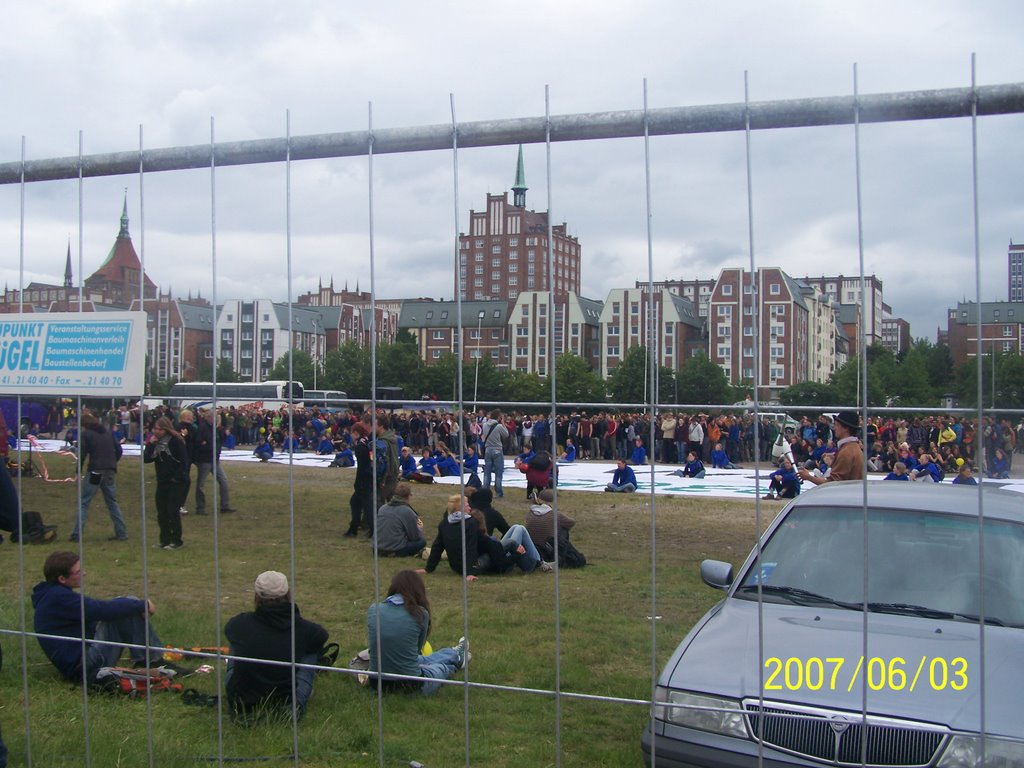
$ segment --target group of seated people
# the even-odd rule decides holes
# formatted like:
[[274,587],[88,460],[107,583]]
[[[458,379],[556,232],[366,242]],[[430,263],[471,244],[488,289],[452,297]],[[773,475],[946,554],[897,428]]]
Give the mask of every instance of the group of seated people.
[[[162,659],[166,649],[151,619],[156,609],[154,602],[133,597],[118,597],[106,600],[78,594],[84,574],[78,554],[67,551],[52,552],[43,565],[44,579],[33,588],[34,625],[42,651],[65,680],[99,689],[114,689],[124,675],[154,675],[176,677],[190,673],[183,665]],[[304,618],[293,600],[286,575],[273,570],[260,573],[254,583],[254,608],[228,619],[224,631],[230,657],[224,677],[226,702],[233,717],[242,724],[251,724],[265,714],[276,712],[303,717],[312,694],[316,667],[331,666],[339,653],[337,644],[329,643],[329,633],[322,625]],[[395,575],[384,599],[370,605],[366,616],[370,674],[406,676],[405,687],[413,685],[427,695],[441,687],[437,680],[451,677],[469,661],[468,644],[463,637],[455,646],[432,652],[427,641],[431,629],[430,608],[421,573],[406,569]],[[131,667],[119,666],[126,651]],[[293,682],[291,661],[296,662]]]
[[379,555],[389,557],[425,557],[427,562],[423,572],[432,573],[445,555],[452,570],[461,575],[465,564],[465,573],[474,580],[478,575],[505,572],[515,568],[529,574],[535,570],[550,571],[555,566],[541,557],[540,551],[553,536],[565,539],[576,521],[560,512],[555,516],[549,502],[554,498],[546,488],[531,507],[523,524],[510,525],[500,511],[493,507],[494,494],[490,489],[466,487],[466,495],[457,494],[450,496],[432,544],[427,548],[423,520],[411,505],[413,486],[407,482],[399,482],[390,500],[379,509],[376,522],[377,551]]

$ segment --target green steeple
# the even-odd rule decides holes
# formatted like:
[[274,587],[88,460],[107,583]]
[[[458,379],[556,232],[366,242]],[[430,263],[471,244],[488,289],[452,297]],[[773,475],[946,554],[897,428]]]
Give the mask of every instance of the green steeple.
[[522,145],[520,143],[519,147],[515,181],[512,187],[513,193],[513,205],[525,208],[526,202],[526,192],[528,188],[525,181],[525,176]]
[[129,229],[128,231],[129,221],[127,207],[127,189],[125,189],[125,195],[122,215],[120,221],[120,231],[118,237],[121,238],[130,238]]

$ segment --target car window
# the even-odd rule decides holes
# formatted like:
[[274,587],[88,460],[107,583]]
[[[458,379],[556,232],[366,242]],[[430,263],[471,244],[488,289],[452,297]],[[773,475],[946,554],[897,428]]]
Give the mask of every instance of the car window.
[[[919,511],[871,509],[867,516],[868,575],[866,596],[868,604],[909,605],[969,616],[981,614],[979,588],[984,585],[985,616],[1007,625],[1024,626],[1024,598],[1018,585],[1024,585],[1024,525],[986,518],[984,525],[985,568],[979,572],[979,526],[976,518]],[[810,592],[841,602],[861,605],[865,600],[864,565],[864,512],[860,508],[794,507],[763,547],[760,571],[756,563],[744,574],[740,585],[751,586],[759,583],[774,588],[786,587]],[[756,591],[740,590],[735,597],[757,600]]]

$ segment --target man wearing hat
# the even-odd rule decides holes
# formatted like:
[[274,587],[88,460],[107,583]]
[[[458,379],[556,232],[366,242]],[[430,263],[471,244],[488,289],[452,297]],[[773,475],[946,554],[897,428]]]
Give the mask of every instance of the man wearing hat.
[[[231,655],[280,662],[292,662],[292,637],[294,633],[294,662],[315,665],[321,661],[329,635],[325,628],[301,617],[298,605],[293,606],[287,577],[278,571],[265,571],[258,576],[254,584],[255,610],[237,615],[229,620],[225,628]],[[258,713],[261,708],[274,704],[288,704],[293,700],[292,667],[288,664],[264,664],[252,661],[230,660],[225,677],[227,698],[236,716]],[[305,667],[296,667],[294,678],[294,695],[297,717],[302,718],[312,693],[315,670]]]
[[837,439],[838,450],[833,461],[831,471],[827,477],[815,476],[805,468],[799,468],[799,474],[801,479],[817,485],[832,481],[849,480],[862,480],[864,476],[864,454],[858,435],[860,428],[859,414],[854,411],[845,411],[837,414],[833,421],[832,428]]

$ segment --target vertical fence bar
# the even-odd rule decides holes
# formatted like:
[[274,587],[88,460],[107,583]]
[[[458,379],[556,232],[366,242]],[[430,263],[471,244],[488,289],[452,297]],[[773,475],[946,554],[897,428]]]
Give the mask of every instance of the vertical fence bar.
[[[744,70],[744,136],[748,227],[748,244],[752,306],[753,342],[755,349],[754,382],[754,416],[753,455],[755,471],[755,524],[756,572],[761,574],[761,533],[762,527],[760,481],[760,427],[761,345],[760,311],[761,299],[760,282],[756,271],[753,200],[751,122],[749,91],[749,72]],[[758,616],[757,628],[758,636],[758,693],[760,710],[764,710],[764,636],[762,579],[758,577],[757,590]],[[757,718],[757,765],[763,767],[764,753],[762,734],[764,718]],[[742,296],[743,286],[738,287]],[[713,322],[709,310],[709,322]],[[744,279],[741,272],[741,284]]]
[[288,324],[289,336],[287,388],[287,398],[289,409],[289,433],[291,449],[288,454],[289,528],[289,582],[292,598],[290,602],[291,623],[290,640],[291,665],[290,669],[292,753],[293,765],[298,768],[299,760],[296,664],[298,660],[296,645],[296,586],[295,526],[294,451],[297,447],[294,441],[294,391],[292,385],[294,378],[295,333],[293,320],[292,283],[291,177],[291,145],[290,110],[285,111],[286,136],[285,181],[285,218]]
[[[25,731],[26,768],[31,768],[32,764],[30,707],[29,703],[27,637],[27,620],[24,596],[26,592],[25,574],[24,537],[24,527],[21,513],[23,506],[22,472],[18,472],[18,493],[19,507],[16,511],[17,515],[18,551],[19,616],[21,629],[21,636],[20,640],[22,689],[24,698],[23,711]],[[19,190],[19,313],[24,313],[24,268],[25,246],[25,182],[26,138],[21,136],[21,168]],[[19,395],[18,402],[18,410],[20,419],[21,401]]]
[[[150,598],[149,587],[145,490],[144,443],[145,410],[144,403],[147,374],[143,374],[144,387],[138,406],[139,486],[140,504],[140,551],[143,581],[143,598],[148,607]],[[139,298],[140,308],[145,312],[145,269],[146,261],[145,232],[145,206],[144,185],[145,173],[143,149],[144,145],[143,125],[139,125],[139,157],[138,164],[140,217],[139,222],[140,251]],[[152,692],[147,685],[146,692],[147,724],[147,755],[148,765],[153,768],[153,711]],[[143,613],[144,630],[147,644],[145,655],[147,669],[152,667],[152,651],[148,643],[150,635],[150,616],[148,610]],[[157,301],[157,310],[159,318],[159,291]]]
[[[657,658],[657,522],[654,478],[652,461],[650,502],[650,560],[651,594],[650,621],[651,699],[653,704],[655,696],[658,677]],[[648,273],[648,297],[653,305],[653,226],[650,151],[650,135],[648,89],[647,79],[644,77],[642,85],[644,131],[643,136],[645,183],[645,220]],[[656,746],[656,739],[651,739],[651,755],[652,765],[657,763]],[[648,715],[652,734],[654,731],[653,705]],[[662,331],[659,324],[656,331],[659,337]]]
[[[220,352],[219,334],[216,327],[217,287],[217,246],[216,169],[215,118],[210,116],[210,195],[212,303],[214,323],[212,371],[213,397],[212,408],[216,422],[217,397],[217,370]],[[213,507],[209,512],[213,521],[215,621],[216,649],[216,669],[217,691],[223,690],[222,618],[221,607],[222,600],[219,567],[219,503],[217,475],[218,468],[216,442],[217,434],[214,426],[213,467],[212,475],[213,493]],[[224,704],[223,697],[217,696],[217,764],[222,767],[224,762]]]
[[[86,625],[85,616],[85,594],[79,589],[80,622],[83,629],[81,644],[83,719],[85,758],[85,768],[91,768],[92,762],[89,717],[89,699],[87,669],[87,643],[84,629]],[[84,244],[83,182],[83,149],[84,141],[83,132],[79,129],[78,168],[78,218],[79,274],[79,300],[78,311],[83,313],[84,278],[82,277]],[[78,401],[79,435],[79,460],[77,488],[78,537],[77,546],[79,558],[79,567],[84,571],[85,564],[84,555],[84,523],[81,496],[82,487],[81,442],[82,399],[80,395]]]
[[[548,208],[546,234],[547,240],[548,284],[548,310],[546,318],[546,370],[550,380],[551,406],[550,412],[551,416],[550,429],[552,471],[557,473],[557,364],[554,353],[554,329],[553,320],[555,308],[555,272],[552,236],[553,229],[552,225],[554,208],[552,200],[550,96],[549,86],[545,84],[545,140],[546,162],[546,187]],[[555,473],[553,511],[554,575],[555,625],[555,766],[561,766],[561,722],[562,718],[560,581],[561,569],[558,565],[560,560],[557,521],[559,513],[558,482]],[[563,332],[566,323],[563,318]]]
[[[978,401],[979,405],[978,429],[982,428],[983,418],[981,375],[982,367],[982,331],[980,230],[977,136],[977,110],[978,100],[976,78],[976,54],[972,52],[970,62],[971,84],[971,133],[973,241],[976,283],[977,332]],[[986,763],[986,721],[985,676],[986,664],[985,641],[985,586],[984,571],[985,561],[984,504],[981,489],[982,483],[978,483],[979,569],[979,661],[981,685],[979,700],[979,714],[981,741],[981,764]],[[995,397],[995,344],[989,351],[992,356],[993,398],[991,405],[993,429],[996,423],[997,415]],[[975,431],[975,451],[977,455],[978,435]]]

